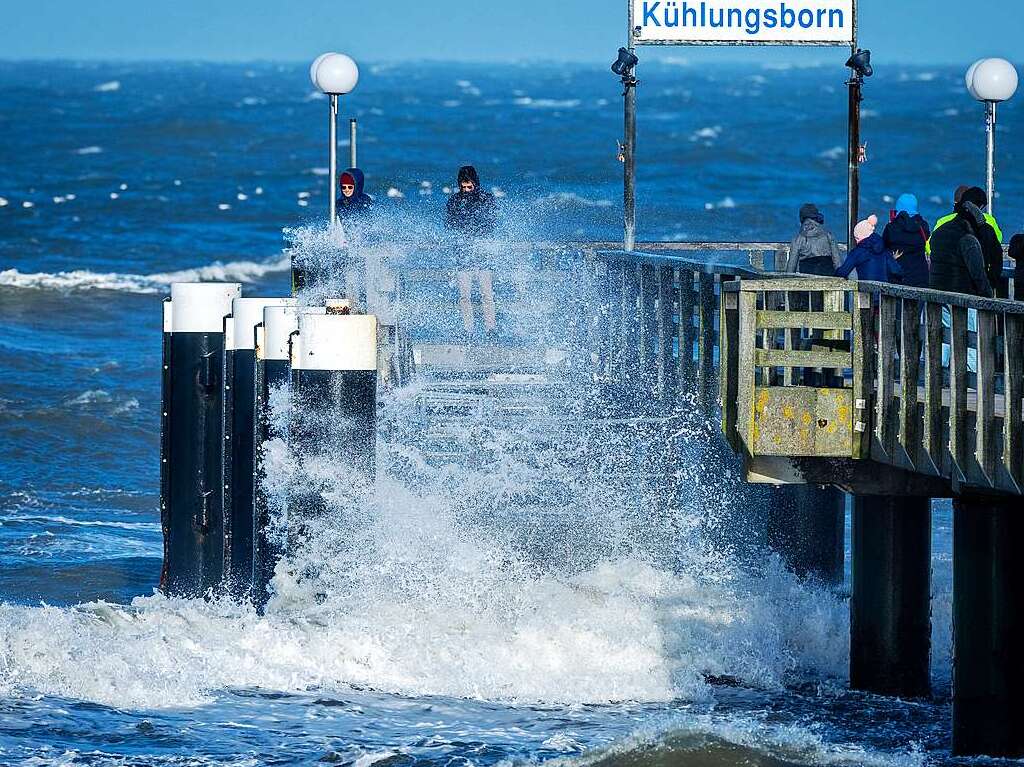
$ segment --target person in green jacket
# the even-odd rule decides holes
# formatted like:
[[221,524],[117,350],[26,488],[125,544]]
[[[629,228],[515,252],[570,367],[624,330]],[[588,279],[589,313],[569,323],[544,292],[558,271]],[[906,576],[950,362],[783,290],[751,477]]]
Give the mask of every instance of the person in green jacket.
[[[986,221],[994,230],[1000,243],[1003,241],[1003,235],[994,216],[985,211],[988,202],[986,193],[978,187],[973,190],[981,191],[980,198],[976,196],[976,192],[971,196],[975,198],[968,200],[982,209]],[[973,189],[967,185],[960,185],[954,193],[954,207],[960,203],[965,193]],[[942,226],[954,220],[957,215],[955,211],[940,218],[932,229],[932,234]],[[931,238],[926,244],[926,253],[930,258],[931,252]]]

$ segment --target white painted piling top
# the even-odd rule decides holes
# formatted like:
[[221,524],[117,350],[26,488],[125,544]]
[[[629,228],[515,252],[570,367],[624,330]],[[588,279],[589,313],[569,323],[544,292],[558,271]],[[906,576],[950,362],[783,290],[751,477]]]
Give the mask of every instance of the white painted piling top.
[[232,314],[232,301],[241,295],[241,283],[205,282],[175,283],[171,285],[170,317],[165,316],[165,332],[180,333],[224,333],[224,318]]
[[264,345],[259,355],[261,359],[285,361],[289,359],[289,338],[298,328],[298,318],[300,314],[326,314],[326,307],[297,306],[293,304],[284,306],[268,306],[263,309]]
[[264,309],[270,306],[294,306],[296,298],[235,298],[232,303],[232,321],[226,324],[225,350],[253,350],[255,346],[255,326],[262,322],[264,317]]
[[291,353],[291,365],[293,370],[322,371],[375,371],[377,367],[377,317],[372,315],[320,315],[304,314],[299,316],[298,334],[293,338]]

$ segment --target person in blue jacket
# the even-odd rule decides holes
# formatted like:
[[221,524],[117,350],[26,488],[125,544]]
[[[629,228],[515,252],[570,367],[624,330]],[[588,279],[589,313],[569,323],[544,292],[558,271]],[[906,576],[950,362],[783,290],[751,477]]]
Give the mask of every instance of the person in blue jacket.
[[341,194],[337,201],[337,215],[342,222],[350,221],[361,217],[370,212],[373,206],[373,199],[364,192],[365,176],[359,168],[349,168],[341,174],[338,180],[338,184]]
[[857,279],[881,282],[899,282],[903,275],[903,270],[894,254],[887,249],[882,238],[876,231],[878,221],[877,216],[873,215],[857,224],[854,230],[855,248],[850,251],[842,265],[836,271],[836,276],[847,278],[856,269]]
[[898,198],[889,223],[885,226],[882,237],[886,248],[893,253],[902,253],[899,263],[903,271],[903,284],[909,286],[927,288],[929,284],[930,267],[926,254],[926,245],[931,235],[929,224],[918,212],[918,199],[912,194],[906,193]]

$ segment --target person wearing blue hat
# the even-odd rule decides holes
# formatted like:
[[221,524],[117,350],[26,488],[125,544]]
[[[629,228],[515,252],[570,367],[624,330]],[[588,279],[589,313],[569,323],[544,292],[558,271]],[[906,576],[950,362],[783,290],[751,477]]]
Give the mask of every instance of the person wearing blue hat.
[[926,252],[926,247],[931,234],[928,223],[919,213],[917,197],[912,194],[906,193],[897,198],[895,208],[890,214],[890,220],[884,229],[882,238],[885,246],[889,251],[901,254],[899,262],[903,270],[903,285],[928,288],[930,268]]

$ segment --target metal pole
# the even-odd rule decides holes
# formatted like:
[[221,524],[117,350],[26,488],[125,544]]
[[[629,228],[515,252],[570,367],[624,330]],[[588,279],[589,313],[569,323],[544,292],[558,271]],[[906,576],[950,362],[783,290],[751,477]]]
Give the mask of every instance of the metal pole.
[[852,73],[849,81],[848,126],[849,141],[848,152],[848,244],[852,247],[854,238],[853,231],[859,216],[860,162],[860,135],[861,103],[863,99],[862,88],[863,81],[861,75],[851,69]]
[[995,184],[995,138],[997,115],[997,103],[989,100],[986,104],[987,147],[986,184],[987,182],[988,212],[994,216]]
[[349,120],[350,136],[350,167],[354,168],[358,167],[357,156],[357,120],[353,118]]
[[329,200],[329,223],[332,228],[337,219],[336,206],[337,162],[337,128],[338,106],[338,95],[330,93],[329,148],[329,175],[330,179],[328,192]]
[[[636,145],[636,89],[637,81],[631,68],[624,74],[622,81],[624,88],[624,147],[623,151],[624,169],[624,250],[629,251],[634,250],[636,235],[635,204],[636,169],[635,153]],[[633,53],[633,47],[630,43],[629,50]]]

